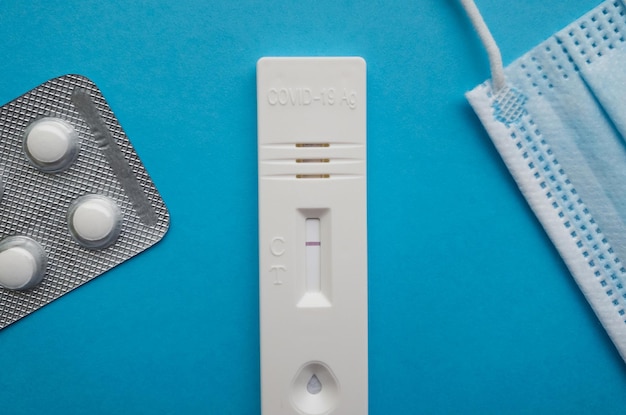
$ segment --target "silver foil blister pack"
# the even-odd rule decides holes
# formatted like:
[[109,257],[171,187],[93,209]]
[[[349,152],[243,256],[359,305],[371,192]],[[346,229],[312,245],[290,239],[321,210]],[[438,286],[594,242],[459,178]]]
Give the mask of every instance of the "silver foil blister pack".
[[46,82],[0,108],[0,283],[0,329],[5,327],[143,251],[162,239],[169,226],[169,216],[163,201],[123,130],[95,83],[81,76],[67,75]]

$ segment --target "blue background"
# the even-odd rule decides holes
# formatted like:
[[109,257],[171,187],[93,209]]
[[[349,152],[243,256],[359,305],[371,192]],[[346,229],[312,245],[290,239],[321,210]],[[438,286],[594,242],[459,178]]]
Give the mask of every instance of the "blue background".
[[[72,72],[87,75],[101,87],[168,205],[172,219],[171,229],[160,244],[50,305],[0,332],[0,413],[5,414],[256,414],[260,412],[258,293],[257,191],[255,62],[264,55],[361,55],[368,63],[370,415],[421,414],[527,414],[622,413],[626,404],[626,368],[506,169],[462,94],[489,77],[486,56],[456,0],[376,1],[206,1],[2,2],[0,13],[0,101],[7,102],[52,77]],[[505,65],[599,3],[595,0],[556,0],[526,1],[477,0],[502,50]]]

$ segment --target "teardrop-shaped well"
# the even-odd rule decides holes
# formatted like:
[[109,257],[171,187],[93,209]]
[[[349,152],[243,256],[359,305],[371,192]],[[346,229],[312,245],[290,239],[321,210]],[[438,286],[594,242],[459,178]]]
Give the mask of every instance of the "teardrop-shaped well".
[[307,391],[311,394],[315,395],[321,392],[322,388],[322,385],[318,378],[314,373],[313,376],[312,376],[307,384]]
[[327,414],[339,405],[339,383],[335,376],[327,365],[318,361],[314,361],[306,364],[297,372],[292,384],[292,393],[291,398],[293,405],[297,408],[300,413],[308,415],[318,415]]

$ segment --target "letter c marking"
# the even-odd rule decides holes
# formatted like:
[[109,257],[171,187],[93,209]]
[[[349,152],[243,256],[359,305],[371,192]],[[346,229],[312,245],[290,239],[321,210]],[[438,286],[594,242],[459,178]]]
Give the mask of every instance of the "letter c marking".
[[277,257],[281,256],[285,253],[285,249],[284,247],[285,241],[283,237],[274,237],[271,242],[270,245],[270,250],[272,254],[273,255]]

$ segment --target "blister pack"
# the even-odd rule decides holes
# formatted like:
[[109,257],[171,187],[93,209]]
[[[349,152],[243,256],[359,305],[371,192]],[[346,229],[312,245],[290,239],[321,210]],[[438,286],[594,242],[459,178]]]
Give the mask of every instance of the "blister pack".
[[0,329],[5,327],[143,251],[162,239],[169,226],[169,215],[163,201],[111,109],[94,83],[80,75],[66,75],[46,82],[0,108]]

